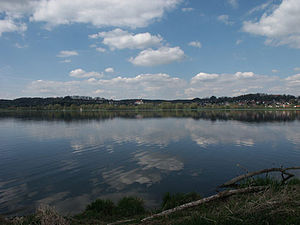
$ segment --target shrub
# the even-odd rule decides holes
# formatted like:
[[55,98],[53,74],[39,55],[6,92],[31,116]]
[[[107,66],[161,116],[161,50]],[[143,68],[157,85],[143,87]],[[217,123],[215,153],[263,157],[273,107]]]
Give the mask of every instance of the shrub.
[[142,199],[134,197],[124,197],[118,202],[117,209],[120,216],[132,216],[141,214],[145,212],[144,203]]
[[86,211],[88,211],[100,214],[104,216],[109,216],[113,215],[114,212],[116,207],[115,207],[114,203],[110,200],[106,200],[98,199],[97,200],[93,202],[86,207]]

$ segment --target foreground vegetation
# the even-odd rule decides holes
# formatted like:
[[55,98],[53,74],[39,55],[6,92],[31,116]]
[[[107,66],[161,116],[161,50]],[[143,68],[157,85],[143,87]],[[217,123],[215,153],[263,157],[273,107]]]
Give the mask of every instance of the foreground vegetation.
[[34,215],[15,218],[8,220],[4,218],[0,219],[0,224],[11,225],[64,225],[103,224],[145,224],[158,225],[163,224],[186,225],[195,225],[197,224],[210,225],[220,224],[225,225],[237,225],[241,224],[245,225],[260,224],[270,225],[274,224],[291,225],[300,224],[300,179],[294,179],[290,180],[284,184],[280,181],[266,175],[265,177],[251,178],[241,181],[238,188],[247,187],[264,186],[263,190],[259,192],[234,195],[227,198],[223,198],[180,211],[161,217],[156,218],[141,222],[143,218],[155,213],[181,205],[185,203],[202,199],[197,193],[179,194],[174,194],[166,193],[162,202],[161,208],[150,212],[146,210],[142,199],[131,197],[126,197],[122,199],[116,204],[109,200],[98,199],[87,206],[85,211],[77,215],[70,217],[64,217],[60,215],[53,209],[46,206],[40,207]]

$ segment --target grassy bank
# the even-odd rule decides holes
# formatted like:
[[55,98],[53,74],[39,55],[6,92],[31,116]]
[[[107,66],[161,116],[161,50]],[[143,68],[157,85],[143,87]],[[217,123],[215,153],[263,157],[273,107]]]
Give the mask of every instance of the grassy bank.
[[296,179],[291,180],[283,185],[280,182],[268,177],[248,180],[240,183],[240,187],[258,186],[257,185],[266,187],[264,190],[256,193],[239,194],[226,198],[218,199],[214,201],[173,213],[167,216],[155,218],[141,223],[141,219],[155,213],[181,205],[185,203],[201,199],[201,196],[196,193],[180,194],[174,194],[166,193],[162,201],[161,208],[151,212],[146,210],[142,199],[131,197],[126,197],[122,199],[116,204],[109,200],[98,199],[87,206],[85,211],[72,217],[64,217],[60,215],[52,208],[45,206],[39,208],[35,214],[28,216],[15,218],[8,220],[4,218],[0,219],[0,224],[7,225],[73,225],[94,224],[149,224],[158,225],[162,224],[189,225],[203,224],[207,225],[220,224],[224,225],[253,224],[264,224],[268,225],[275,224],[289,225],[296,224],[300,224],[300,180]]

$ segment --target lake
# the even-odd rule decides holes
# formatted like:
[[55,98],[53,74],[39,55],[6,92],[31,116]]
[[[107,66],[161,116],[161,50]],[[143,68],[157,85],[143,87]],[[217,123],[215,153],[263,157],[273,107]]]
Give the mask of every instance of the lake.
[[61,213],[70,214],[80,212],[89,203],[98,198],[106,198],[115,201],[125,196],[138,196],[144,199],[147,206],[153,208],[158,207],[165,192],[186,192],[195,191],[205,196],[215,193],[217,186],[247,170],[256,170],[270,167],[291,166],[300,166],[300,111],[214,111],[146,112],[16,112],[0,112],[0,214],[9,215],[32,213],[39,204],[47,204],[53,206]]

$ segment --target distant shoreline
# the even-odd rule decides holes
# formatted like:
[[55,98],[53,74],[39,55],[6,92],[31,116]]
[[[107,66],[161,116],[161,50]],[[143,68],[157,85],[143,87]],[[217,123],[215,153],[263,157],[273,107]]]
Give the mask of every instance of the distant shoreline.
[[174,111],[172,112],[179,111],[191,111],[195,112],[199,111],[300,111],[300,108],[209,108],[187,109],[156,109],[158,108],[150,109],[137,109],[139,108],[133,109],[88,109],[84,110],[76,109],[37,109],[24,108],[20,109],[0,109],[0,112],[167,112]]

